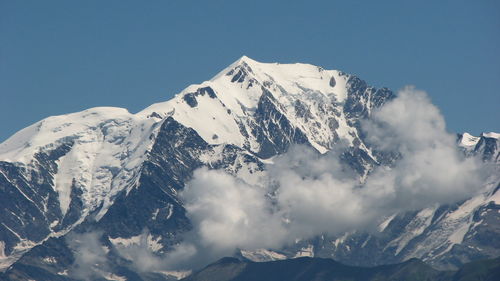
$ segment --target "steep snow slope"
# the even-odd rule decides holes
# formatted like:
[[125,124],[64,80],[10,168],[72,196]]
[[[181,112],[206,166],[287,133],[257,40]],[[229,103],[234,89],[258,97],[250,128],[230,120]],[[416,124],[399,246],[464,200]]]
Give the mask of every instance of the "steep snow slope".
[[55,161],[58,170],[53,174],[53,187],[58,194],[62,215],[66,215],[70,202],[70,194],[72,185],[82,190],[85,208],[85,214],[93,210],[105,200],[105,207],[110,203],[108,199],[125,186],[129,185],[141,164],[147,156],[147,152],[152,143],[156,121],[149,118],[138,117],[121,108],[103,107],[90,109],[77,113],[50,117],[34,124],[20,131],[0,145],[0,161],[10,162],[25,167],[29,176],[29,169],[36,168],[32,163],[35,159],[35,155],[41,151],[49,151],[67,143],[71,149]]

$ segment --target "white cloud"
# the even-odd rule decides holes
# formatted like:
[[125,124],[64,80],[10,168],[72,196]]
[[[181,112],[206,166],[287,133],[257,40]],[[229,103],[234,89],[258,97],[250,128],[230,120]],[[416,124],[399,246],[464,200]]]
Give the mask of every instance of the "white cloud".
[[102,276],[102,272],[108,270],[108,263],[105,249],[99,240],[102,234],[101,232],[89,232],[84,234],[73,233],[66,237],[66,240],[69,246],[73,251],[75,259],[74,263],[70,271],[70,276],[80,279],[87,280],[94,280]]
[[196,226],[194,231],[200,239],[199,245],[215,252],[231,253],[236,248],[270,247],[279,244],[286,232],[282,225],[280,217],[273,215],[275,208],[269,198],[266,189],[256,186],[249,185],[222,171],[209,170],[204,167],[194,172],[194,178],[186,187],[182,194],[189,219]]
[[388,196],[392,198],[388,203],[386,197],[382,202],[399,210],[417,209],[436,204],[452,203],[466,198],[477,192],[481,181],[483,165],[476,158],[465,158],[458,148],[455,142],[456,137],[446,131],[444,119],[436,106],[432,104],[425,93],[409,87],[401,91],[397,98],[382,107],[379,111],[375,112],[371,120],[366,122],[364,128],[370,141],[379,149],[397,149],[401,156],[392,169],[377,169],[369,178],[365,189],[367,194],[372,197]]
[[167,256],[163,257],[155,253],[149,246],[148,237],[152,236],[145,230],[140,236],[137,242],[126,245],[120,244],[115,245],[115,248],[120,256],[132,262],[132,266],[139,272],[148,272],[162,270],[169,270],[182,267],[184,262],[193,258],[197,253],[197,249],[192,245],[187,243],[183,243],[175,246],[171,252]]

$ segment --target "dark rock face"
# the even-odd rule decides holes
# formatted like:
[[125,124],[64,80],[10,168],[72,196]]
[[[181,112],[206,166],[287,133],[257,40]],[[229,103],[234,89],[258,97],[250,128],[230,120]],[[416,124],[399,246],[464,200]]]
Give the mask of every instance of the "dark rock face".
[[499,144],[497,139],[491,138],[486,137],[482,136],[474,149],[475,153],[480,153],[484,156],[482,157],[484,161],[490,161],[494,162],[500,160],[500,151],[498,148]]
[[259,101],[257,110],[255,114],[255,123],[252,133],[256,138],[261,147],[259,152],[256,154],[261,158],[266,159],[278,154],[286,152],[291,144],[309,144],[308,140],[304,133],[299,129],[293,126],[283,113],[283,109],[281,109],[279,104],[269,91],[263,88],[263,93]]
[[243,62],[243,63],[230,71],[225,75],[230,76],[232,76],[231,82],[236,83],[242,83],[247,78],[250,73],[254,73],[250,67],[247,63]]
[[187,93],[183,96],[183,100],[191,107],[193,108],[197,106],[198,102],[196,98],[198,96],[202,96],[206,94],[211,98],[213,99],[217,98],[215,91],[211,88],[209,87],[205,87],[197,90],[196,92],[192,93]]
[[376,165],[375,160],[370,157],[365,150],[358,148],[350,148],[340,156],[342,161],[347,164],[359,174],[362,175],[367,172],[367,167],[372,167]]
[[169,116],[162,124],[149,158],[144,164],[137,186],[128,191],[124,191],[118,195],[115,202],[99,222],[99,227],[105,229],[111,237],[129,237],[139,235],[146,227],[153,234],[172,238],[176,233],[186,231],[189,227],[189,223],[185,215],[185,210],[180,204],[176,192],[182,189],[185,183],[191,176],[193,170],[202,165],[199,159],[200,153],[209,149],[209,145],[193,130],[185,127]]
[[[63,238],[56,239],[53,238],[49,239],[41,245],[35,247],[18,262],[9,269],[4,275],[0,275],[0,281],[2,277],[6,280],[75,280],[64,276],[59,275],[56,273],[66,270],[71,267],[75,260],[71,251],[67,246]],[[44,258],[50,258],[50,262],[44,262]]]
[[79,220],[82,215],[83,207],[83,202],[81,198],[83,193],[81,189],[75,185],[74,181],[71,187],[70,200],[70,204],[68,210],[63,219],[61,223],[57,225],[54,229],[56,231],[60,231],[69,227],[74,224]]
[[[31,167],[20,167],[7,162],[0,162],[0,207],[2,211],[0,213],[0,240],[5,242],[4,249],[5,254],[11,254],[14,249],[13,247],[23,239],[36,242],[40,242],[47,237],[53,227],[61,229],[68,224],[63,220],[70,221],[73,214],[69,213],[63,216],[61,212],[58,199],[58,194],[52,189],[53,176],[57,171],[56,161],[67,153],[73,144],[69,142],[56,148],[44,153],[37,153]],[[55,221],[56,225],[51,226]],[[29,168],[29,172],[25,169]]]
[[335,87],[336,83],[335,78],[333,77],[331,77],[329,83],[329,84],[331,87]]
[[376,89],[368,86],[366,82],[352,75],[347,82],[347,87],[349,91],[348,97],[344,105],[344,111],[348,117],[352,120],[353,124],[357,124],[360,120],[368,117],[370,113],[371,109],[375,109],[381,106],[386,102],[395,97],[393,92],[386,88]]
[[207,93],[208,96],[213,99],[217,98],[216,94],[212,88],[209,87],[205,87],[198,90],[206,93]]
[[196,95],[193,93],[188,93],[183,96],[184,101],[189,105],[194,108],[195,107],[199,104],[198,103],[196,99]]
[[294,108],[296,116],[304,119],[306,122],[310,120],[314,119],[314,117],[311,112],[307,105],[300,101],[301,100],[296,100],[294,104]]

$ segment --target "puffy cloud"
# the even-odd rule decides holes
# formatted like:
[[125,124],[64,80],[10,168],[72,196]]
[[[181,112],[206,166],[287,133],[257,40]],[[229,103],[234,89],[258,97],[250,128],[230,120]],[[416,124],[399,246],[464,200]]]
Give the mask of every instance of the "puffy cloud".
[[363,214],[364,210],[362,199],[359,195],[361,189],[357,188],[359,182],[349,168],[341,164],[337,153],[333,152],[326,155],[321,155],[304,146],[295,146],[287,153],[275,159],[275,163],[269,168],[269,178],[278,186],[274,196],[279,210],[288,222],[287,226],[289,240],[305,238],[324,233],[340,232],[360,223],[368,218]]
[[430,100],[426,93],[409,86],[398,92],[397,98],[390,101],[374,112],[369,120],[365,121],[363,129],[368,133],[368,141],[382,149],[398,150],[403,152],[424,149],[430,146],[434,143],[445,143],[455,147],[454,141],[455,137],[447,132],[444,119],[439,110]]
[[446,131],[444,119],[437,107],[432,104],[426,94],[411,87],[407,87],[399,93],[398,97],[373,114],[371,120],[366,122],[364,128],[369,140],[376,149],[395,149],[401,156],[391,169],[380,168],[371,174],[364,189],[367,196],[374,199],[381,199],[384,204],[393,207],[395,211],[424,208],[429,205],[451,203],[464,199],[477,192],[482,178],[483,165],[476,158],[467,158],[459,151],[455,141],[456,137]]
[[185,261],[192,259],[197,253],[197,249],[192,245],[187,243],[177,244],[167,256],[160,256],[151,249],[149,240],[152,236],[145,230],[139,237],[138,241],[126,245],[118,243],[114,248],[121,257],[131,261],[134,269],[139,272],[147,272],[163,270],[169,270],[181,268],[184,266]]
[[75,259],[74,263],[70,271],[70,275],[78,279],[89,280],[94,280],[102,276],[102,272],[108,270],[108,265],[105,247],[101,244],[100,239],[103,233],[95,231],[97,232],[79,233],[72,233],[65,238],[70,248],[73,250]]
[[287,231],[284,229],[281,216],[275,215],[277,211],[269,198],[268,191],[262,187],[250,185],[222,171],[210,170],[202,168],[194,172],[193,179],[181,194],[185,201],[185,207],[189,218],[195,227],[193,235],[196,235],[199,246],[215,254],[232,254],[235,248],[252,249],[259,247],[272,247],[280,244]]

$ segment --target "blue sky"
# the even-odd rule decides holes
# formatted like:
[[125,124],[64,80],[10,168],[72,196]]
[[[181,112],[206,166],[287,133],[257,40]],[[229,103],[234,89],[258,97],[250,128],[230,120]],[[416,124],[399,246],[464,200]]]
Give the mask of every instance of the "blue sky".
[[152,103],[166,100],[190,84],[205,81],[243,55],[265,62],[305,62],[358,75],[373,86],[398,89],[409,83],[426,91],[442,111],[452,132],[468,131],[477,134],[483,131],[500,131],[500,2],[494,0],[462,1],[261,1],[214,0],[210,1],[171,0],[157,1],[0,1],[0,142],[22,128],[48,116],[73,112],[96,106],[119,106],[136,112]]

